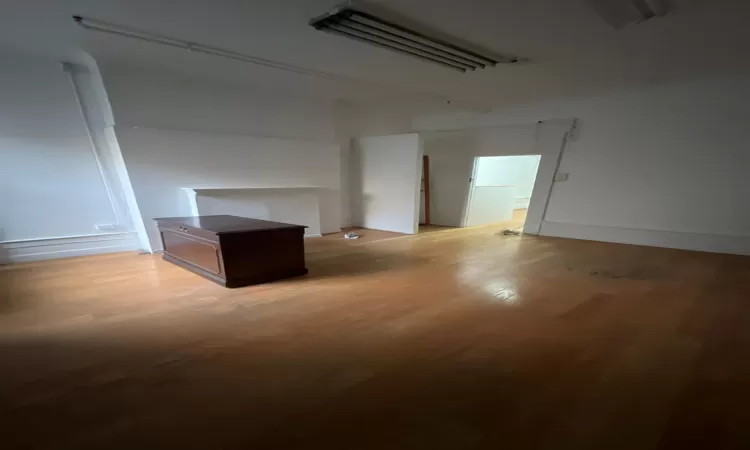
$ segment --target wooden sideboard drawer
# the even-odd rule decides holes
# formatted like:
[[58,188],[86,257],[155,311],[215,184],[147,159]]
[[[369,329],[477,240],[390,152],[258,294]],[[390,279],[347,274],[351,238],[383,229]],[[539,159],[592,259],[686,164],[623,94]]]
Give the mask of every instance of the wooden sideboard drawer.
[[161,232],[165,253],[197,267],[216,276],[223,272],[222,267],[221,254],[219,244],[199,237],[169,229],[162,229]]

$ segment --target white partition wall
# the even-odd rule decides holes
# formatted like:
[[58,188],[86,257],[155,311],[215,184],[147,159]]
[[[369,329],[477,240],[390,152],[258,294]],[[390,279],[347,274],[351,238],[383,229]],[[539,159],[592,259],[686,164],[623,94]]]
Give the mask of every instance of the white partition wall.
[[357,190],[361,189],[361,194],[357,193],[361,203],[358,207],[362,226],[368,228],[413,234],[418,231],[419,198],[421,178],[422,143],[419,134],[404,134],[363,138],[357,141],[357,160],[358,186],[353,186]]

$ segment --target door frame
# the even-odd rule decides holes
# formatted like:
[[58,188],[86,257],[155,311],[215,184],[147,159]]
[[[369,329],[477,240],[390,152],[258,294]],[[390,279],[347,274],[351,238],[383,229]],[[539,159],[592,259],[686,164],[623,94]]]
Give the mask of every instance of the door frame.
[[542,121],[537,124],[533,153],[542,155],[538,168],[534,186],[527,211],[527,215],[523,230],[523,234],[539,235],[546,215],[556,175],[560,166],[564,150],[569,140],[577,128],[575,119],[560,119],[555,120]]
[[473,158],[472,171],[469,178],[469,182],[468,193],[467,198],[464,204],[460,226],[462,228],[467,226],[468,218],[469,213],[474,191],[476,184],[475,182],[479,163],[480,156],[476,156]]
[[[506,128],[525,127],[530,125],[516,124],[504,126],[500,125],[471,128],[449,128],[434,130],[421,130],[420,135],[443,136],[466,136],[481,143],[468,157],[487,156],[541,155],[540,162],[534,187],[529,204],[524,230],[524,234],[539,235],[545,218],[556,174],[561,163],[563,153],[567,143],[578,136],[576,118],[561,118],[539,121],[535,122],[534,142],[525,152],[523,147],[517,148],[521,152],[504,153],[495,148],[493,134]],[[466,211],[469,202],[464,201],[462,206],[461,215],[456,222],[461,226],[465,223]],[[472,176],[474,170],[472,164]]]
[[[536,191],[536,184],[539,180],[539,175],[541,168],[542,159],[545,155],[537,154],[531,154],[525,153],[523,154],[510,155],[480,156],[475,156],[473,163],[471,176],[469,179],[469,186],[467,198],[464,207],[461,223],[461,227],[467,227],[468,220],[471,209],[471,205],[473,198],[474,191],[476,187],[476,179],[480,158],[505,157],[539,156],[540,158],[536,171],[534,185],[531,196],[529,200],[529,205],[528,210],[530,208]],[[545,202],[549,202],[547,198]]]

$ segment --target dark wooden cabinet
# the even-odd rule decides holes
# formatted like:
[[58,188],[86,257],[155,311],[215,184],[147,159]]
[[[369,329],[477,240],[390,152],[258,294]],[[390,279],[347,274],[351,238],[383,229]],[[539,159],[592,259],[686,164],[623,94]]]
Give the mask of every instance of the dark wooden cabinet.
[[211,216],[156,218],[164,249],[164,259],[229,288],[246,286],[306,274],[303,239],[305,226],[225,215]]

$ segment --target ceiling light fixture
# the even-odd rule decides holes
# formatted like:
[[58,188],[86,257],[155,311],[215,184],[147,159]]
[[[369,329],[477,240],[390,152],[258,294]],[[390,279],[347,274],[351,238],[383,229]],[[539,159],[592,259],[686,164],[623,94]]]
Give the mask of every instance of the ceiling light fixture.
[[381,89],[404,96],[412,95],[433,102],[461,105],[460,107],[470,111],[485,112],[490,109],[490,105],[469,101],[452,101],[440,94],[397,86],[380,82],[356,78],[284,63],[240,53],[229,50],[165,36],[112,23],[75,15],[71,18],[79,26],[87,30],[109,34],[122,37],[135,39],[154,44],[163,45],[192,52],[231,59],[238,61],[322,79]]
[[377,16],[373,13],[354,8],[346,4],[310,21],[310,25],[319,30],[340,35],[352,39],[382,47],[463,72],[483,68],[501,63],[516,63],[520,60],[515,57],[498,57],[485,54],[450,43]]

